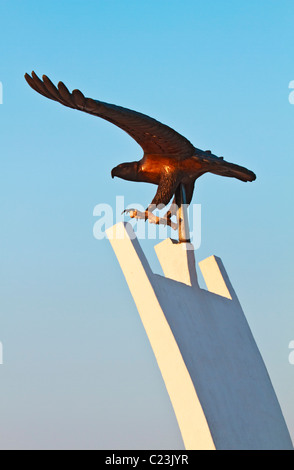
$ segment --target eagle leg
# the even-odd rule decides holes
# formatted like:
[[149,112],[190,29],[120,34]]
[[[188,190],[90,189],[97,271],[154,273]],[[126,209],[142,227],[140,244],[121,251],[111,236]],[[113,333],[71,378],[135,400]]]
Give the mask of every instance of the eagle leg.
[[164,216],[164,218],[171,219],[171,217],[176,216],[177,214],[178,207],[176,203],[176,199],[174,196],[174,198],[171,205],[169,209]]
[[[174,216],[177,216],[177,214],[179,207],[179,202],[177,196],[175,195],[173,199],[172,203],[168,211],[167,212],[164,216],[164,218],[169,218],[169,219]],[[184,186],[186,194],[186,205],[190,205],[193,195],[195,183],[195,181],[191,181],[191,182],[184,184]]]
[[124,213],[128,213],[131,218],[142,219],[149,222],[157,225],[161,224],[170,226],[174,230],[178,230],[178,225],[171,220],[172,215],[174,215],[174,209],[170,210],[166,213],[164,217],[156,217],[153,213],[156,208],[162,208],[168,204],[172,197],[174,195],[178,185],[178,179],[176,173],[167,173],[163,172],[160,181],[159,185],[155,196],[148,208],[143,212],[133,209],[129,209],[124,211]]

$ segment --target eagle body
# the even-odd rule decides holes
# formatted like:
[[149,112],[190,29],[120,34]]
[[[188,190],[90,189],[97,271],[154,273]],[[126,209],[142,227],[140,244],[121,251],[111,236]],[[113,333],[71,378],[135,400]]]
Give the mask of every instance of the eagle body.
[[195,158],[191,158],[180,161],[175,160],[173,156],[162,156],[146,154],[139,163],[139,175],[140,175],[147,180],[144,182],[150,182],[158,185],[160,181],[160,175],[163,173],[169,174],[175,171],[181,176],[180,180],[187,180],[195,178],[199,174],[199,170],[201,170],[201,163]]
[[33,71],[31,75],[26,74],[25,79],[32,88],[45,97],[58,102],[65,106],[91,114],[106,120],[128,133],[143,149],[143,156],[141,160],[133,162],[123,163],[112,169],[111,176],[131,181],[150,183],[158,186],[156,194],[148,208],[151,212],[158,204],[167,205],[175,195],[175,201],[179,186],[185,187],[186,203],[190,205],[193,195],[195,182],[199,177],[208,172],[218,175],[236,178],[244,182],[256,180],[256,176],[253,172],[241,166],[226,161],[221,157],[214,155],[209,151],[203,151],[193,146],[189,140],[168,126],[144,114],[126,108],[85,97],[78,89],[70,93],[66,86],[60,81],[56,87],[47,76],[43,75],[42,81]]

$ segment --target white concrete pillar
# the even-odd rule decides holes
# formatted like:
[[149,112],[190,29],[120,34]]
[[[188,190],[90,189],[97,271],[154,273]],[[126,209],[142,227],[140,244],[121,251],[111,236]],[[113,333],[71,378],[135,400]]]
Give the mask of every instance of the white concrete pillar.
[[153,350],[173,406],[186,449],[197,450],[227,449],[238,450],[255,450],[293,449],[292,442],[276,396],[266,369],[239,302],[221,260],[215,256],[201,262],[200,266],[209,290],[199,289],[194,262],[194,253],[169,240],[164,241],[155,248],[166,277],[153,274],[130,224],[119,224],[108,230],[108,236],[125,276]]

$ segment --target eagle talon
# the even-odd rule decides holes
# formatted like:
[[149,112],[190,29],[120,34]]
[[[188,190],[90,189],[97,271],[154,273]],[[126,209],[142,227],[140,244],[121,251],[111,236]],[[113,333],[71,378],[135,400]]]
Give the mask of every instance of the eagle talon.
[[142,212],[141,211],[131,208],[129,209],[124,210],[122,214],[127,213],[132,218],[141,219],[146,221],[148,218],[148,211]]
[[135,218],[139,220],[143,220],[147,221],[152,224],[160,225],[161,224],[170,226],[173,230],[177,230],[179,226],[175,223],[171,221],[171,215],[168,214],[164,217],[158,217],[156,216],[151,212],[147,210],[145,212],[141,212],[135,209],[127,209],[122,212],[122,214],[129,214],[130,218]]
[[141,213],[135,209],[130,208],[132,209],[130,209],[125,209],[122,213],[122,215],[126,213],[127,215],[128,213],[131,218],[143,218],[139,216],[141,215]]

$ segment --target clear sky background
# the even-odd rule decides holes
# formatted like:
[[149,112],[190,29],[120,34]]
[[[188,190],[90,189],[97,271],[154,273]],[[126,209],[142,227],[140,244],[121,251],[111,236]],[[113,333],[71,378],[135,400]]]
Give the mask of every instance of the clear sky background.
[[[0,45],[1,53],[0,80],[3,84],[3,103],[0,107],[1,133],[0,210],[1,214],[0,337],[4,351],[4,364],[0,366],[0,449],[92,449],[183,449],[183,444],[166,390],[131,296],[109,242],[93,238],[93,208],[100,203],[115,204],[115,195],[123,195],[127,206],[134,201],[146,206],[154,195],[156,187],[111,179],[110,170],[117,164],[142,158],[141,149],[127,134],[105,121],[61,106],[42,97],[29,88],[23,77],[25,72],[45,73],[56,83],[61,79],[70,89],[79,88],[88,96],[146,113],[181,132],[199,148],[208,149],[256,172],[258,181],[249,184],[208,174],[199,180],[193,202],[202,205],[202,243],[196,254],[198,262],[214,253],[222,258],[267,366],[293,439],[294,435],[294,366],[289,363],[289,342],[294,339],[293,238],[294,106],[289,103],[289,82],[294,79],[294,5],[292,0],[168,0],[70,0],[45,2],[13,0],[0,0]],[[155,272],[161,272],[152,249],[156,241],[143,241],[142,245]]]

